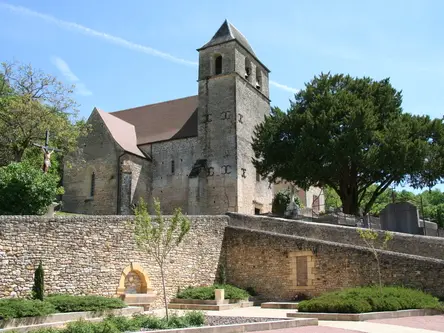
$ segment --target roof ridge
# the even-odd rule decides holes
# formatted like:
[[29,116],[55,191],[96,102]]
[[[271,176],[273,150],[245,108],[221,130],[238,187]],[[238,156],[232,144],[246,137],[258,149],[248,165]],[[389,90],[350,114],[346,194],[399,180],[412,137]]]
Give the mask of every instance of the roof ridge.
[[233,34],[232,33],[231,28],[234,28],[236,31],[238,33],[247,40],[246,36],[233,24],[227,20],[228,25],[229,23],[230,32],[235,40],[237,38],[233,36],[235,35]]
[[112,115],[115,117],[120,119],[120,118],[113,115],[113,114],[121,112],[129,111],[140,108],[153,106],[167,103],[175,101],[183,100],[191,98],[195,98],[199,96],[197,95],[193,95],[191,96],[183,97],[175,99],[159,102],[148,104],[146,104],[138,106],[125,109],[117,110],[118,111],[107,112],[107,113]]
[[231,38],[236,39],[231,28],[232,27],[234,27],[236,29],[229,21],[228,18],[227,20],[226,18],[224,23],[226,23],[228,28],[229,33],[231,37]]

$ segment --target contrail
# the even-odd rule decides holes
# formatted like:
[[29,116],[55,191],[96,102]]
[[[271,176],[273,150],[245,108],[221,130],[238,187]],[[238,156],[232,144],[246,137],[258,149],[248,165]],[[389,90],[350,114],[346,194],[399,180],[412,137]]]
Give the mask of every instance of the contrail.
[[[19,14],[35,17],[69,30],[73,30],[89,36],[98,38],[122,47],[165,59],[173,62],[191,66],[198,66],[197,62],[186,60],[158,50],[150,47],[135,43],[119,37],[95,30],[73,22],[61,20],[49,15],[37,12],[21,6],[17,6],[0,2],[0,8],[3,8]],[[270,84],[280,89],[295,93],[299,90],[273,81],[270,81]]]
[[294,93],[296,93],[300,90],[299,89],[293,88],[286,85],[281,84],[277,82],[270,80],[269,83],[274,86],[280,89]]
[[60,27],[77,31],[86,35],[102,39],[117,45],[130,49],[166,59],[178,63],[189,65],[196,66],[197,62],[190,61],[183,59],[174,56],[146,46],[131,42],[122,38],[114,36],[95,30],[89,28],[79,24],[58,19],[52,16],[40,13],[21,6],[10,5],[10,4],[0,2],[0,6],[14,12],[25,15],[39,18],[47,22],[52,23]]

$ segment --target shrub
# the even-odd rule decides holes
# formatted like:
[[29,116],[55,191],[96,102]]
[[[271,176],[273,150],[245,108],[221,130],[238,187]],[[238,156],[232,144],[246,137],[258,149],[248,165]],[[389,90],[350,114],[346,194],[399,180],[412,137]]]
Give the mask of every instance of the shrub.
[[189,311],[191,312],[187,312],[183,317],[188,326],[202,326],[205,322],[205,316],[203,312],[199,311]]
[[51,314],[56,312],[55,308],[52,304],[45,301],[36,300],[18,299],[0,299],[0,319],[5,319],[26,317],[43,316]]
[[38,267],[35,271],[34,278],[34,284],[32,290],[33,298],[36,299],[43,301],[44,293],[44,273],[42,265],[42,264],[41,260]]
[[247,299],[251,295],[246,291],[228,284],[224,285],[220,285],[216,284],[215,285],[203,287],[189,287],[177,294],[177,298],[186,299],[214,300],[215,296],[215,289],[225,289],[225,299],[240,300]]
[[45,173],[32,167],[28,163],[12,163],[7,166],[0,168],[0,215],[32,215],[43,214],[45,210],[56,198],[58,188],[58,178],[55,174]]
[[169,319],[156,317],[152,315],[136,314],[131,318],[120,316],[109,316],[100,322],[92,322],[81,320],[69,323],[66,328],[56,329],[41,329],[32,332],[35,333],[118,333],[132,331],[150,330],[167,329],[182,328],[194,326],[203,326],[205,317],[202,311],[191,311],[182,316],[179,316],[175,314],[171,315]]
[[127,306],[121,299],[117,298],[111,298],[100,296],[82,296],[60,295],[51,295],[46,298],[46,301],[54,305],[57,311],[62,312],[94,311],[100,311],[108,309],[114,309],[123,308]]
[[374,286],[370,287],[366,287],[346,289],[342,291],[326,293],[311,300],[299,302],[299,312],[323,312],[354,313],[403,310],[408,309],[424,309],[428,308],[435,309],[441,309],[442,307],[437,298],[418,290],[411,289],[400,287],[383,287],[381,290],[379,286]]
[[[286,210],[291,200],[291,194],[289,190],[282,190],[275,194],[275,195],[272,202],[272,213],[280,216],[284,216]],[[302,204],[298,196],[294,196],[294,200],[297,205],[302,208]]]
[[290,201],[291,200],[289,191],[285,190],[281,191],[279,191],[274,197],[272,203],[272,213],[278,215],[283,216]]

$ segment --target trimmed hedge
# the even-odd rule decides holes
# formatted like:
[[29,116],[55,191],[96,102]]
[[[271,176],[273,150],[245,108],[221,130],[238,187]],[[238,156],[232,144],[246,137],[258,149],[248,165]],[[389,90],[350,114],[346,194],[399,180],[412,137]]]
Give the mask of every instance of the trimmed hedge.
[[37,300],[21,299],[17,298],[13,299],[0,299],[0,320],[6,319],[28,317],[44,316],[55,313],[60,312],[98,311],[109,309],[117,309],[126,307],[126,304],[121,300],[117,298],[110,298],[99,296],[81,296],[59,295],[55,295],[53,296],[47,296],[44,301]]
[[53,295],[45,298],[46,301],[54,305],[54,306],[58,312],[68,312],[91,311],[100,311],[108,309],[117,309],[126,307],[126,305],[121,299],[117,298],[111,298],[100,296],[82,296],[60,295]]
[[417,290],[400,287],[383,287],[382,290],[377,286],[372,287],[366,287],[346,289],[342,291],[327,293],[313,299],[300,302],[298,308],[298,312],[315,312],[338,313],[358,313],[369,312],[392,311],[411,309],[442,309],[438,299],[421,291]]
[[0,320],[15,318],[26,317],[43,316],[51,314],[57,312],[54,306],[50,303],[43,301],[38,300],[18,299],[0,299]]
[[238,300],[245,300],[249,298],[250,294],[244,290],[228,284],[224,285],[220,285],[216,284],[216,285],[201,287],[190,287],[178,293],[176,297],[182,299],[188,299],[211,300],[215,300],[215,289],[224,289],[225,299]]
[[171,329],[201,326],[205,323],[205,318],[203,313],[199,311],[191,311],[182,316],[178,316],[174,314],[170,314],[169,320],[151,315],[135,315],[131,318],[120,316],[110,316],[99,322],[91,322],[83,320],[79,320],[68,324],[66,328],[56,329],[52,328],[33,331],[33,333],[119,333],[133,331],[150,330]]

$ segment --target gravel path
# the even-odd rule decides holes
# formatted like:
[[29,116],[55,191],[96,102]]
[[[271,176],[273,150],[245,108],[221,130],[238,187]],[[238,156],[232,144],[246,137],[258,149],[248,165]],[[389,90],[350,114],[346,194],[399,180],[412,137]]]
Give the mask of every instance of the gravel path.
[[272,318],[250,317],[238,317],[220,316],[216,316],[210,315],[212,316],[205,316],[205,326],[229,325],[234,324],[252,323],[259,322],[282,320],[282,318]]

